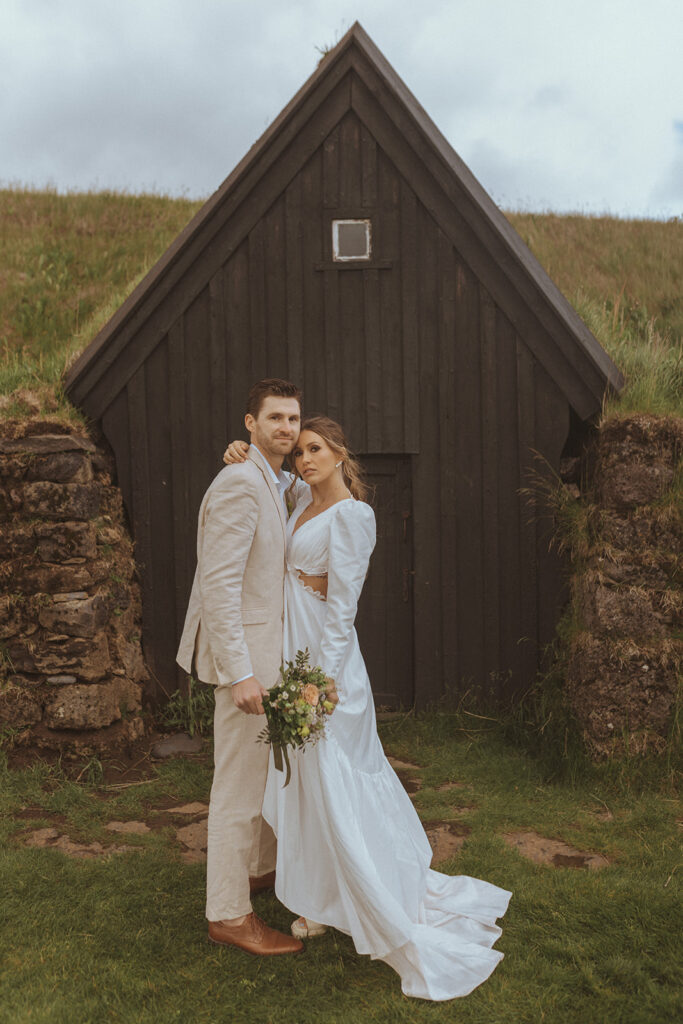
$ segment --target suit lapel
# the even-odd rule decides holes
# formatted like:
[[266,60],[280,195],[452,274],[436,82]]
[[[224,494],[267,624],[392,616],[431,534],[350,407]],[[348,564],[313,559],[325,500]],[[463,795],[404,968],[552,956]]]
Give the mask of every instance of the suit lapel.
[[271,495],[274,500],[283,531],[283,535],[286,540],[286,519],[285,510],[277,486],[273,480],[269,470],[270,468],[261,455],[251,444],[247,456],[258,468],[262,474]]

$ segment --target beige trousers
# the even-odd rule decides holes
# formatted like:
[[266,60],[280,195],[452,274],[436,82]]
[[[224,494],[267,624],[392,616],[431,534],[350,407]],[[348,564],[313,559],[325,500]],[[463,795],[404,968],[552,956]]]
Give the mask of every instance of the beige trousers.
[[214,740],[214,774],[210,797],[208,824],[206,918],[211,921],[236,918],[251,912],[249,876],[259,876],[274,870],[276,861],[276,843],[272,830],[262,817],[261,810],[267,775],[269,747],[256,738],[265,725],[265,716],[246,714],[235,707],[230,686],[218,686],[215,691]]

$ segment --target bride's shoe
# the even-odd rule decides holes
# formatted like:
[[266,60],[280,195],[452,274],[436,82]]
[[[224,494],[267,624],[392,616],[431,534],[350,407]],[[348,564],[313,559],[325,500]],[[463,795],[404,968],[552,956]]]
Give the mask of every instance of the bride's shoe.
[[299,917],[291,924],[291,932],[293,936],[300,939],[304,939],[316,937],[323,935],[328,930],[325,925],[309,920],[304,917]]

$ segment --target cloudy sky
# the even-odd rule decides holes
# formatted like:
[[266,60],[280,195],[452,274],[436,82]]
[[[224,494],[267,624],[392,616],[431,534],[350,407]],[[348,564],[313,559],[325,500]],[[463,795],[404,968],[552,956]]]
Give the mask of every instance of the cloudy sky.
[[205,197],[221,182],[315,68],[322,48],[334,44],[357,18],[495,201],[507,209],[549,210],[664,218],[683,215],[683,6],[680,0],[418,0],[152,0],[0,0],[0,185],[54,187],[61,191],[104,188]]

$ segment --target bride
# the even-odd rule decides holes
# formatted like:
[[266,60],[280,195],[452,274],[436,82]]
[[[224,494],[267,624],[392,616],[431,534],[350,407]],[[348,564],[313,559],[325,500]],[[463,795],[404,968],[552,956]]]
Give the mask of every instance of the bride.
[[[307,750],[291,752],[291,781],[286,787],[271,758],[262,813],[277,836],[276,896],[299,917],[291,927],[297,937],[314,937],[331,926],[351,936],[358,952],[386,962],[401,976],[403,994],[438,1001],[466,995],[490,975],[504,954],[492,949],[502,930],[494,922],[505,913],[511,894],[485,881],[463,876],[450,876],[430,870],[432,851],[415,809],[386,758],[377,733],[372,692],[354,627],[357,605],[375,543],[375,520],[358,463],[349,451],[341,427],[323,415],[305,419],[291,458],[296,475],[288,494],[296,503],[288,522],[283,659],[293,660],[298,650],[310,649],[310,661],[335,680],[340,702],[327,723],[324,738]],[[227,462],[243,460],[244,442],[233,442],[225,456]]]

